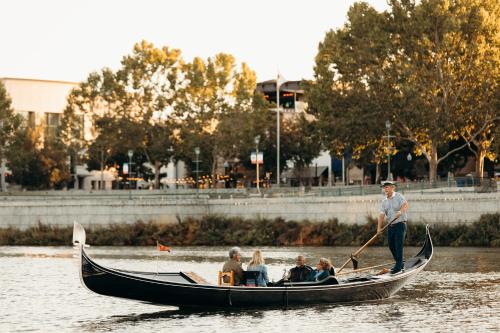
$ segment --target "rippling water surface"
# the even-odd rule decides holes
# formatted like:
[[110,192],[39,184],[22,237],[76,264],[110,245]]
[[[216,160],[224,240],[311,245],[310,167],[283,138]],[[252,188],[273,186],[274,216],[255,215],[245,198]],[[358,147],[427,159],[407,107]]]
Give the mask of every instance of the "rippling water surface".
[[[72,258],[73,250],[69,247],[0,247],[0,332],[170,332],[411,332],[500,332],[500,249],[470,248],[436,248],[433,259],[424,272],[390,299],[359,304],[297,307],[289,309],[261,309],[193,312],[180,310],[174,307],[157,306],[97,295],[82,287],[79,280],[77,260]],[[190,247],[174,248],[172,253],[162,253],[157,261],[155,249],[140,247],[90,247],[87,252],[98,262],[112,267],[153,271],[194,271],[215,284],[217,273],[226,257],[227,248],[207,247]],[[311,264],[322,256],[331,257],[336,265],[340,266],[356,248],[336,247],[273,248],[261,248],[266,257],[271,279],[280,280],[284,268],[293,267],[295,255],[305,254]],[[385,248],[369,248],[361,257],[360,266],[374,265],[390,261],[389,251]],[[243,248],[244,258],[248,259],[255,248]],[[418,248],[406,248],[407,256],[417,253]]]

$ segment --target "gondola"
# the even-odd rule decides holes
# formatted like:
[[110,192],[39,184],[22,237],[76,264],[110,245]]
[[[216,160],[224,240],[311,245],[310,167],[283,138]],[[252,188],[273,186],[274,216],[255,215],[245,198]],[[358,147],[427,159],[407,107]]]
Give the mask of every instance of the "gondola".
[[78,257],[80,261],[80,275],[81,283],[88,289],[98,294],[140,301],[153,304],[175,306],[182,308],[200,307],[205,308],[249,307],[286,307],[298,305],[361,302],[384,299],[392,296],[424,269],[431,259],[433,254],[433,247],[428,225],[424,243],[417,255],[405,261],[405,271],[395,274],[388,273],[379,275],[365,274],[343,279],[332,276],[317,282],[309,282],[293,283],[285,281],[274,286],[262,287],[240,286],[221,286],[202,282],[183,272],[175,272],[165,273],[132,271],[105,267],[92,260],[86,252],[85,231],[81,225],[75,222],[73,237],[73,243],[78,250]]

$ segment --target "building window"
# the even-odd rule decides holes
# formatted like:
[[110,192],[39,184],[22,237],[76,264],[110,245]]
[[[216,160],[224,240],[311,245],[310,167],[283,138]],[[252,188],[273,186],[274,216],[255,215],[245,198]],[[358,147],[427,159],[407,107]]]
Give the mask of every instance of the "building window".
[[27,121],[27,125],[32,128],[34,128],[36,123],[35,112],[33,111],[29,111],[28,114]]
[[60,114],[58,113],[46,113],[46,119],[45,126],[46,124],[45,132],[46,138],[54,138],[56,137],[58,128],[60,124]]
[[34,127],[35,125],[35,112],[31,111],[18,111],[17,113],[22,116],[23,119],[25,123],[28,127]]

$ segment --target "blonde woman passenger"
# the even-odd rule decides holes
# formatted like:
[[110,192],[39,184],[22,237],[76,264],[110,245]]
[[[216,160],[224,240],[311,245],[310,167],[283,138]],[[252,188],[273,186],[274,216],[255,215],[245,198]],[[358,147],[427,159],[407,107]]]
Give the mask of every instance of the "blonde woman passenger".
[[265,264],[265,261],[262,254],[260,250],[256,250],[253,254],[251,259],[247,267],[247,271],[256,271],[261,272],[254,281],[247,280],[247,284],[252,284],[252,282],[255,282],[255,285],[259,287],[266,287],[269,282],[267,268]]
[[333,266],[330,260],[326,258],[321,258],[316,266],[316,268],[311,273],[310,278],[309,276],[309,281],[320,281],[326,278],[331,275],[333,276],[335,275],[335,271]]

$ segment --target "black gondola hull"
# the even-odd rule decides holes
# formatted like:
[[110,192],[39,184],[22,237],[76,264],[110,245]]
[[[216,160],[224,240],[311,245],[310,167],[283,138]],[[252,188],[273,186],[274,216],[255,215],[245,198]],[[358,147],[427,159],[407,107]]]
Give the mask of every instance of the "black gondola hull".
[[237,286],[233,287],[204,284],[198,284],[186,275],[182,273],[165,273],[135,272],[108,268],[95,263],[85,252],[83,244],[79,244],[81,264],[81,280],[84,286],[90,290],[102,295],[117,297],[151,303],[183,307],[258,307],[263,306],[270,307],[314,304],[360,302],[378,300],[390,297],[423,270],[431,258],[433,251],[431,238],[427,227],[426,239],[421,251],[414,257],[406,261],[406,268],[405,272],[393,275],[387,274],[376,276],[369,275],[345,280],[339,284],[319,283],[314,284],[290,283],[277,287],[255,287]]

